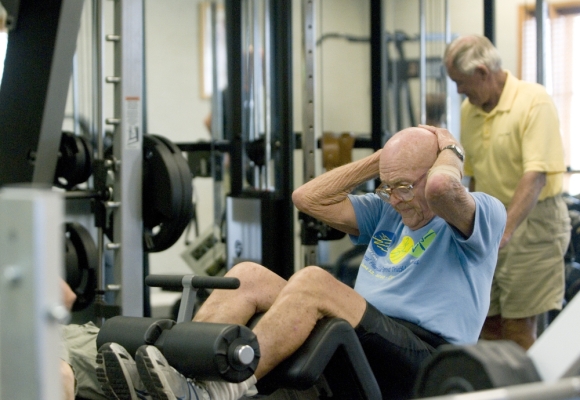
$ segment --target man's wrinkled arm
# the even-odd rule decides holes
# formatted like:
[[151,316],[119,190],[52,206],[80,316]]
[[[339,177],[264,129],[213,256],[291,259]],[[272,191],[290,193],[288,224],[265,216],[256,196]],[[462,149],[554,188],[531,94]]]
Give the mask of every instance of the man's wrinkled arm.
[[348,194],[359,185],[369,180],[377,178],[379,174],[379,163],[380,149],[374,153],[362,159],[334,169],[319,176],[302,185],[293,192],[292,199],[296,207],[301,211],[323,222],[332,227],[349,234],[358,235],[359,233],[353,206],[348,198]]
[[[474,199],[466,190],[461,181],[463,166],[463,162],[450,150],[440,151],[436,160],[432,167],[427,179],[425,191],[425,195],[430,208],[435,214],[439,216],[462,232],[465,237],[469,237],[473,231],[476,205]],[[437,135],[439,148],[440,150],[450,144],[460,145],[450,133],[446,129],[420,126],[430,130]]]
[[507,209],[507,221],[505,231],[500,243],[500,249],[508,243],[516,229],[529,214],[536,205],[538,201],[539,194],[546,183],[546,173],[535,171],[527,171],[522,177],[518,183],[513,197]]

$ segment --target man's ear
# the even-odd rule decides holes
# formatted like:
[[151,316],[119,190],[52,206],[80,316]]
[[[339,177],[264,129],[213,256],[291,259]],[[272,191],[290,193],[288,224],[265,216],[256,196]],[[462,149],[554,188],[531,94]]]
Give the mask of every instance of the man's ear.
[[476,76],[482,80],[486,80],[488,77],[490,73],[489,69],[484,65],[480,65],[476,67],[474,71],[474,76]]

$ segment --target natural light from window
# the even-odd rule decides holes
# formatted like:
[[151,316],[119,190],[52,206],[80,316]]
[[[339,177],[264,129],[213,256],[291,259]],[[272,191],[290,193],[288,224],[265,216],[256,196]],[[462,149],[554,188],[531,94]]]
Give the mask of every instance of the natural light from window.
[[[559,113],[561,130],[566,154],[566,166],[572,171],[580,171],[580,117],[578,111],[580,107],[580,14],[572,12],[559,14],[546,22],[546,80],[545,84],[546,88],[553,98]],[[522,30],[523,28],[521,78],[527,81],[536,81],[536,27],[535,18],[531,17],[523,21]],[[580,195],[580,173],[571,173],[565,175],[564,190],[571,195]]]

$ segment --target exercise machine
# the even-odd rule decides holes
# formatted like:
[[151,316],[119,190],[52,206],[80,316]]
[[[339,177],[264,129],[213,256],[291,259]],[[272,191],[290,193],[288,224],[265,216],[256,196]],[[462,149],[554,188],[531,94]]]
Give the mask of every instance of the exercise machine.
[[60,355],[60,324],[68,321],[69,313],[62,303],[59,279],[63,272],[63,236],[53,234],[64,224],[64,202],[61,194],[43,189],[6,186],[0,189],[0,399],[62,399],[62,388],[59,361]]

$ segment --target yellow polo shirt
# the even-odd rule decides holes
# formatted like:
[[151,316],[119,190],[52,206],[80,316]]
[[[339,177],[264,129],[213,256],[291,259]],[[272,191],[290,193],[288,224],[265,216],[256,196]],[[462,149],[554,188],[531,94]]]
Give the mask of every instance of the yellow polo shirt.
[[562,190],[563,174],[565,170],[564,153],[557,111],[552,99],[543,86],[517,79],[507,70],[508,77],[497,105],[489,114],[465,100],[461,108],[461,143],[465,151],[464,175],[475,177],[476,185],[475,190],[487,193],[497,198],[506,206],[510,203],[518,183],[525,172],[532,171],[547,172],[547,181],[539,196],[540,200],[560,194]]

